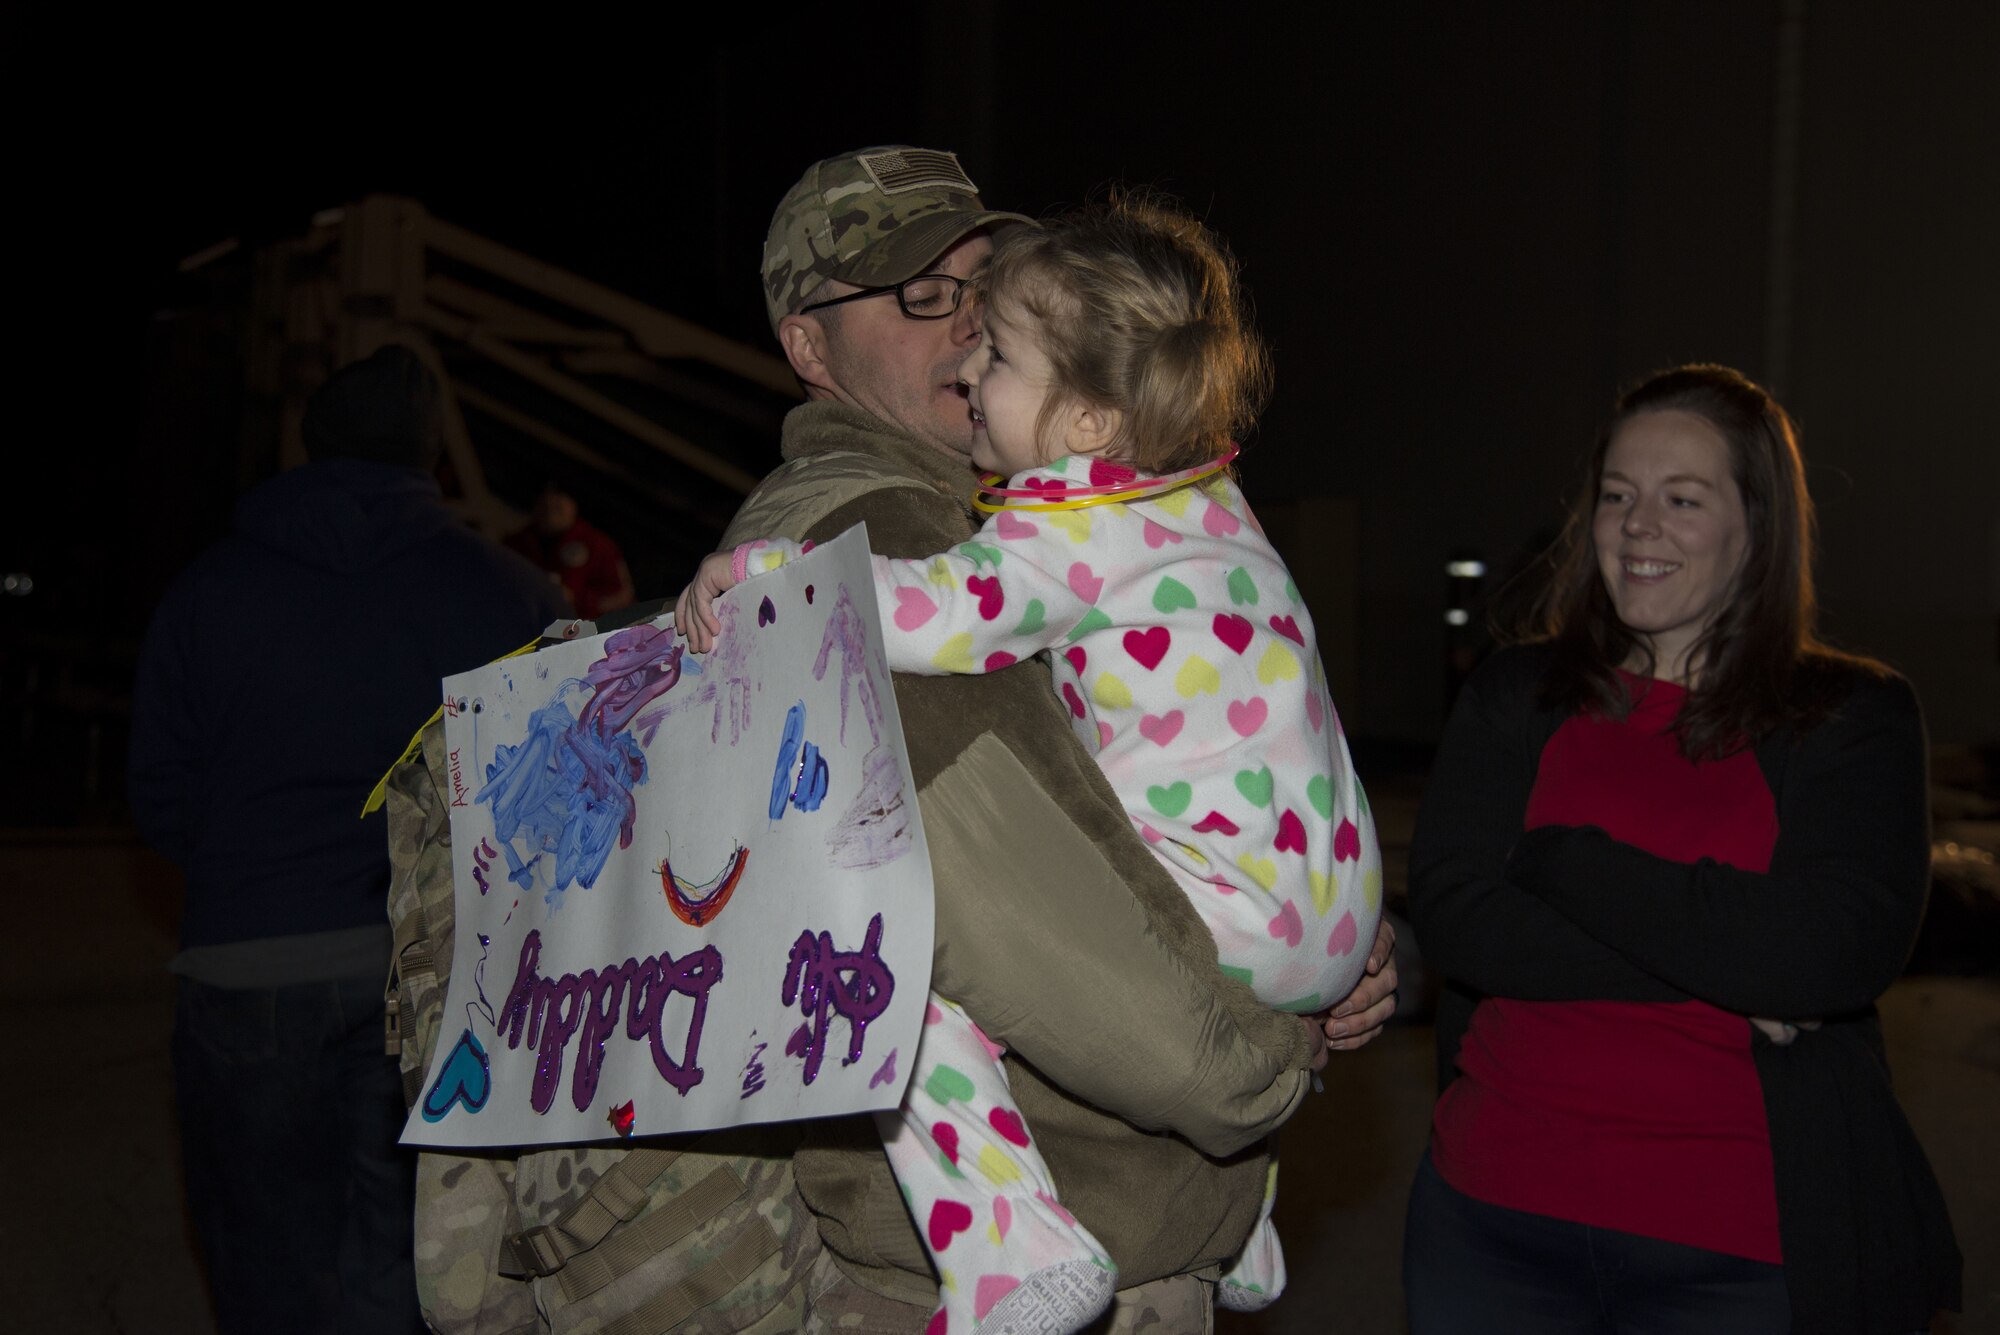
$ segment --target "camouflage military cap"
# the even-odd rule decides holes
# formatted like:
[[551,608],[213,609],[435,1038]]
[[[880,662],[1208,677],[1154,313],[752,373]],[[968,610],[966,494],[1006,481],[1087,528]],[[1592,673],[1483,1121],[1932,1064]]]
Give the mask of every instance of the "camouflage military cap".
[[942,253],[974,229],[999,223],[1032,222],[1022,214],[987,210],[954,153],[903,146],[882,146],[823,160],[811,166],[779,204],[767,234],[762,269],[768,316],[774,332],[780,319],[807,303],[807,294],[828,278],[865,286],[893,285],[921,273]]

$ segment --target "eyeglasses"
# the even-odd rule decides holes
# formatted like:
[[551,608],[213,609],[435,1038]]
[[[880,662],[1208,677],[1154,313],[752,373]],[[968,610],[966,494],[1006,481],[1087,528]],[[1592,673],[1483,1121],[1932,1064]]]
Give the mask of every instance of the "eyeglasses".
[[949,318],[958,311],[970,280],[934,273],[918,275],[893,285],[871,287],[833,299],[812,303],[800,308],[799,314],[894,292],[903,315],[911,319],[928,320]]

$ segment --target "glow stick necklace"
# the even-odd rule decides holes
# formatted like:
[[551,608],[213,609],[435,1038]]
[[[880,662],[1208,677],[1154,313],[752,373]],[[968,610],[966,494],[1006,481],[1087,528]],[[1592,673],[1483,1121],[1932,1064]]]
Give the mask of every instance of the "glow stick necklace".
[[[1136,477],[1122,482],[1080,486],[1065,485],[1060,492],[1039,488],[1012,488],[995,485],[1002,480],[999,474],[987,474],[971,503],[975,509],[988,513],[1004,511],[1046,512],[1070,510],[1155,496],[1198,482],[1227,468],[1240,453],[1240,446],[1233,443],[1227,453],[1217,459],[1181,471],[1140,480]],[[1046,499],[1053,494],[1063,499]],[[1034,503],[1020,503],[1031,497]]]

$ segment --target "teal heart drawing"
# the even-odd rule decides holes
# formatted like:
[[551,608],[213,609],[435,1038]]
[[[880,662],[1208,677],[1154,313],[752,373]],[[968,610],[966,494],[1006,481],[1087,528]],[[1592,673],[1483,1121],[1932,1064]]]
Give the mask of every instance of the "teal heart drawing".
[[464,1030],[443,1064],[421,1107],[422,1115],[427,1122],[440,1122],[456,1105],[462,1103],[469,1113],[477,1114],[484,1106],[491,1092],[490,1073],[487,1054],[469,1028]]

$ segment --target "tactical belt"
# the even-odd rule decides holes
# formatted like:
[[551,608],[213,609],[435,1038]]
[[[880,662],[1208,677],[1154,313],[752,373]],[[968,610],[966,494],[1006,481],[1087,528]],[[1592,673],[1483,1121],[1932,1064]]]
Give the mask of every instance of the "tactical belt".
[[[567,1300],[574,1302],[593,1294],[666,1250],[745,1192],[745,1183],[729,1166],[718,1167],[695,1184],[645,1214],[651,1188],[680,1155],[678,1151],[635,1149],[601,1175],[583,1196],[554,1222],[502,1237],[498,1272],[517,1278],[555,1278]],[[600,1335],[638,1335],[642,1331],[668,1328],[729,1292],[780,1247],[780,1240],[760,1215],[740,1237],[701,1267],[630,1313],[602,1327]]]

